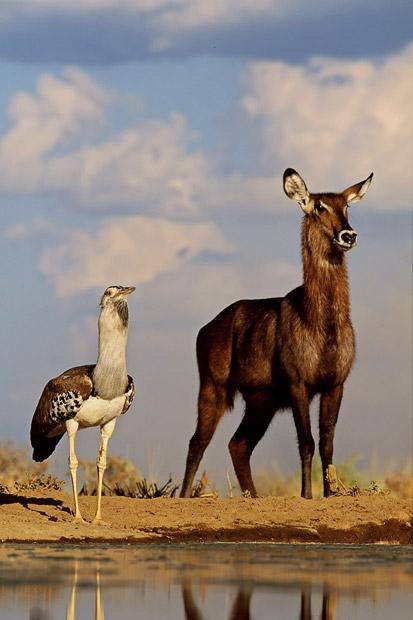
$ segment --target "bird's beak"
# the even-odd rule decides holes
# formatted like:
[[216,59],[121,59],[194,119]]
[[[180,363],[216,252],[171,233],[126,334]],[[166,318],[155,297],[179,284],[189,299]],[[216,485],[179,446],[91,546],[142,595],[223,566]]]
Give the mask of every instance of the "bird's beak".
[[130,294],[136,290],[136,287],[132,286],[130,287],[122,287],[121,292],[121,294],[125,295],[129,295]]

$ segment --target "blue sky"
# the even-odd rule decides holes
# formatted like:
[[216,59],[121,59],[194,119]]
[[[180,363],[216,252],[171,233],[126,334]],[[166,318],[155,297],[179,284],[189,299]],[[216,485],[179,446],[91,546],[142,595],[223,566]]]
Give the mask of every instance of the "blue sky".
[[[358,360],[347,385],[337,431],[336,452],[338,460],[357,454],[386,463],[404,464],[411,455],[411,269],[412,137],[411,117],[413,40],[411,32],[412,8],[408,2],[348,2],[261,0],[191,0],[63,0],[13,0],[0,6],[0,205],[2,213],[1,266],[3,301],[0,308],[2,331],[0,437],[27,443],[31,416],[45,381],[68,367],[96,359],[98,298],[108,284],[137,285],[137,292],[130,298],[131,326],[128,361],[138,389],[134,409],[120,421],[110,445],[111,453],[126,453],[146,474],[182,476],[188,440],[194,430],[197,384],[194,345],[197,330],[226,305],[239,298],[283,295],[301,281],[299,245],[300,209],[285,198],[280,181],[286,166],[298,168],[312,191],[338,191],[374,172],[374,181],[364,201],[351,208],[351,221],[359,234],[359,244],[349,257],[353,319],[358,341]],[[252,460],[257,469],[277,461],[290,470],[299,466],[291,415],[278,415]],[[203,463],[213,478],[222,479],[230,461],[225,446],[240,420],[241,404],[222,423]],[[84,431],[79,438],[79,454],[95,458],[97,431]],[[66,445],[60,446],[51,464],[66,463]]]

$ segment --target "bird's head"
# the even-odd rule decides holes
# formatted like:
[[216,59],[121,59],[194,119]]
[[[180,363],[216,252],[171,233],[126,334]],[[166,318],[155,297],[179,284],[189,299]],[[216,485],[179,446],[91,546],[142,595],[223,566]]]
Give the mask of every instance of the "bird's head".
[[117,286],[109,286],[105,291],[101,298],[100,303],[102,308],[110,304],[121,302],[126,302],[129,294],[135,291],[136,287],[132,286],[131,287]]
[[128,322],[128,309],[127,298],[129,294],[135,291],[135,287],[111,286],[106,289],[100,300],[101,312],[99,323],[100,325],[112,326],[111,328],[119,329],[117,327],[127,328]]

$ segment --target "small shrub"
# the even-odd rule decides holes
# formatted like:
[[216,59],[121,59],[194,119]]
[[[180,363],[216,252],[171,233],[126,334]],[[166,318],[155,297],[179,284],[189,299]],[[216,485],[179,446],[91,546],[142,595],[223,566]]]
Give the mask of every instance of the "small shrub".
[[[413,497],[413,477],[411,464],[406,465],[402,471],[386,477],[384,481],[373,480],[368,482],[367,474],[359,469],[358,464],[360,458],[355,456],[343,463],[337,464],[335,468],[337,483],[336,495],[357,495],[387,494],[391,492],[398,497],[403,498]],[[272,463],[271,467],[265,470],[259,470],[255,476],[256,487],[259,495],[288,496],[296,496],[301,494],[301,470],[297,470],[292,474],[286,475],[276,463]],[[312,480],[314,497],[323,497],[323,485],[321,464],[319,456],[315,456],[313,460]]]
[[[102,494],[106,496],[119,496],[143,499],[144,498],[150,499],[158,497],[174,497],[179,485],[174,485],[171,476],[165,484],[159,486],[156,482],[152,482],[143,477],[138,468],[127,458],[116,456],[108,456],[103,485]],[[79,495],[97,495],[97,480],[96,463],[90,460],[80,459],[79,464],[83,471],[85,481]]]
[[15,493],[38,490],[61,490],[64,483],[50,475],[46,475],[47,463],[36,463],[32,461],[26,448],[17,446],[14,442],[9,441],[0,443],[0,493]]
[[211,488],[211,485],[206,473],[206,471],[204,471],[201,476],[201,477],[195,484],[192,488],[190,497],[193,498],[216,497],[218,494],[214,488]]
[[358,483],[353,483],[349,488],[349,494],[353,496],[357,496],[360,495],[361,491],[360,486],[359,487]]
[[[128,484],[116,482],[113,486],[109,486],[104,482],[102,491],[102,495],[109,496],[118,496],[142,499],[151,499],[159,497],[174,497],[180,485],[174,485],[171,476],[166,483],[160,486],[155,482],[151,482],[143,478]],[[79,495],[90,495],[95,496],[97,493],[97,486],[96,485],[83,486]]]
[[180,485],[174,485],[171,476],[166,483],[159,487],[156,482],[149,482],[144,478],[141,480],[136,482],[134,486],[130,487],[117,483],[114,488],[111,489],[111,494],[113,495],[144,499],[151,499],[159,497],[174,497]]
[[24,493],[28,491],[61,491],[65,483],[61,480],[56,478],[50,474],[42,474],[38,475],[28,475],[24,478],[20,480],[9,482],[7,485],[0,483],[0,494],[13,494]]
[[[127,458],[114,455],[108,455],[107,460],[107,465],[104,476],[104,482],[102,494],[107,495],[113,494],[112,490],[117,485],[123,488],[133,487],[144,478],[138,468]],[[80,492],[81,495],[96,495],[97,487],[97,470],[95,461],[84,459],[79,459],[79,465],[84,478],[84,483]]]
[[42,474],[38,475],[29,475],[21,481],[14,482],[14,487],[17,492],[32,491],[41,491],[45,490],[50,491],[61,491],[63,487],[64,483],[63,481],[58,479],[50,474]]
[[14,484],[14,482],[30,476],[42,475],[47,469],[47,462],[37,463],[32,461],[26,448],[21,447],[10,441],[0,442],[0,484],[7,487]]

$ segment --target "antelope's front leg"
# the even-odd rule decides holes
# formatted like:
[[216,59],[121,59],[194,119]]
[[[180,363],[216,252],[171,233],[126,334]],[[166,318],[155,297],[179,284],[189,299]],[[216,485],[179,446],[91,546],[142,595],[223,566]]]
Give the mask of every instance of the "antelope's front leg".
[[309,400],[307,388],[304,383],[290,385],[290,393],[292,410],[297,433],[302,471],[302,480],[301,497],[308,499],[312,499],[311,469],[315,446],[314,440],[311,431],[311,427],[309,409]]
[[333,463],[333,445],[335,429],[342,398],[343,392],[343,385],[339,384],[321,395],[320,404],[319,429],[319,447],[322,466],[324,493],[324,497],[328,497],[331,493],[330,482],[328,476],[328,467]]
[[116,418],[115,418],[101,427],[101,439],[99,451],[97,459],[97,473],[98,479],[97,502],[97,508],[95,516],[92,522],[94,524],[102,524],[104,523],[101,518],[101,500],[104,472],[106,468],[106,458],[108,442],[114,430],[116,423]]

